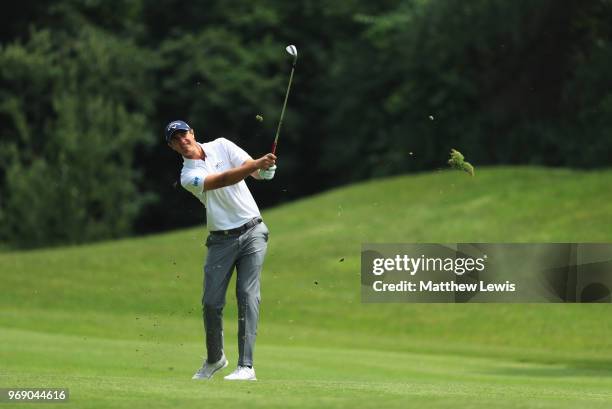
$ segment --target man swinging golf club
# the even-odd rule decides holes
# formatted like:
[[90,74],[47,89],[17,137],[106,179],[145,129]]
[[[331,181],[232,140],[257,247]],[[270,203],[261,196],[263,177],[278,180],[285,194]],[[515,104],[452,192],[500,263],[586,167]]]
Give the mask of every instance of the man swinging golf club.
[[208,379],[228,364],[223,348],[223,329],[222,316],[227,289],[234,267],[237,271],[236,292],[238,304],[238,347],[239,353],[237,370],[224,378],[228,380],[256,380],[253,364],[253,354],[259,313],[260,291],[260,275],[267,247],[268,230],[262,219],[258,208],[244,180],[250,175],[257,179],[271,180],[274,176],[276,155],[269,153],[254,161],[243,149],[226,139],[219,138],[207,143],[197,143],[193,129],[186,122],[177,120],[168,124],[165,129],[165,140],[171,148],[183,156],[183,165],[180,178],[181,185],[205,205],[209,235],[206,242],[208,252],[204,268],[204,288],[202,300],[207,356],[201,368],[193,375],[193,379]]
[[276,148],[297,60],[297,47],[290,45],[285,49],[293,58],[292,68],[276,133],[271,152],[256,160],[252,159],[247,153],[230,141],[222,138],[203,144],[196,142],[193,129],[183,121],[174,121],[168,124],[165,130],[166,141],[171,148],[183,156],[184,160],[181,175],[181,184],[206,206],[207,226],[210,233],[207,240],[208,253],[204,268],[204,288],[202,301],[207,353],[203,366],[194,374],[193,379],[210,379],[214,373],[228,365],[223,349],[222,315],[226,292],[233,269],[237,269],[236,292],[238,303],[238,342],[239,356],[237,369],[224,379],[229,380],[256,380],[253,364],[253,353],[259,312],[260,290],[260,274],[267,247],[268,230],[262,219],[258,208],[244,180],[250,175],[257,179],[271,180],[275,174]]

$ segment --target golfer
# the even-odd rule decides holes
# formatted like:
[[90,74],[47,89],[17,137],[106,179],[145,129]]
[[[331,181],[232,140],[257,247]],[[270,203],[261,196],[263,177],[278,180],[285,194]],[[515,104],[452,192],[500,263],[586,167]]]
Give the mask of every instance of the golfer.
[[206,243],[208,252],[204,268],[204,285],[202,301],[207,357],[202,366],[194,375],[192,379],[210,379],[215,373],[228,365],[223,346],[223,328],[222,317],[227,289],[234,267],[237,271],[236,292],[238,304],[238,347],[239,353],[237,370],[224,378],[228,380],[257,380],[253,364],[253,354],[259,313],[260,293],[260,275],[267,247],[268,230],[262,219],[258,208],[244,180],[250,175],[257,179],[271,180],[276,172],[275,155],[269,153],[255,161],[243,150],[227,139],[219,138],[207,143],[197,143],[193,129],[183,121],[173,121],[165,127],[165,137],[169,147],[183,156],[183,165],[180,178],[181,185],[202,202],[206,208],[208,235]]

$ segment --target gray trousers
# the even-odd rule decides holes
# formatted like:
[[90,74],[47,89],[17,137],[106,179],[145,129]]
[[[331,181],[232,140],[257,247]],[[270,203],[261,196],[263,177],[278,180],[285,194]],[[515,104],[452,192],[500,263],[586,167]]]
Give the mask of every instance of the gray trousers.
[[239,354],[238,365],[245,366],[253,366],[253,354],[259,315],[260,291],[260,275],[266,251],[269,232],[266,225],[262,222],[240,235],[209,235],[206,242],[208,252],[204,268],[204,288],[202,300],[204,325],[207,351],[207,360],[211,363],[217,362],[223,354],[223,309],[225,305],[227,289],[234,267],[237,271],[236,294],[238,305],[238,344]]

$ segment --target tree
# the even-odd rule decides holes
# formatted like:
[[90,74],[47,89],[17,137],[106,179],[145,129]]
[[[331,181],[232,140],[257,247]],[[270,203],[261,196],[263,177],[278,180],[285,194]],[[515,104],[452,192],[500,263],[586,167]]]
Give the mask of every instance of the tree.
[[2,88],[0,155],[3,167],[1,186],[0,219],[0,239],[24,247],[66,243],[77,243],[104,238],[123,236],[131,231],[132,222],[141,207],[151,197],[136,190],[137,173],[132,170],[134,146],[152,141],[146,129],[146,114],[151,108],[147,94],[151,56],[128,41],[119,39],[88,26],[83,26],[74,34],[44,30],[33,31],[27,43],[14,43],[0,49],[0,80]]

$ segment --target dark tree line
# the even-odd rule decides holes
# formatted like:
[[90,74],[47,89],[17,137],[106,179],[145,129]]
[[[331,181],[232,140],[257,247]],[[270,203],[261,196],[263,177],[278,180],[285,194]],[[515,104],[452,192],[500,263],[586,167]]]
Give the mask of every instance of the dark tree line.
[[[271,145],[290,68],[284,45],[297,44],[300,56],[279,147],[279,170],[273,183],[250,183],[261,205],[270,206],[342,184],[379,176],[434,169],[444,166],[449,148],[459,148],[475,164],[532,164],[586,168],[609,166],[612,150],[612,24],[612,3],[604,0],[500,0],[295,2],[234,0],[209,2],[101,0],[61,0],[51,3],[23,0],[18,7],[0,13],[0,241],[19,248],[82,242],[174,228],[203,221],[203,208],[176,185],[181,160],[163,144],[162,129],[168,121],[179,118],[189,121],[201,141],[223,136],[235,141],[255,157],[266,152]],[[261,123],[254,119],[260,113],[266,119]]]

